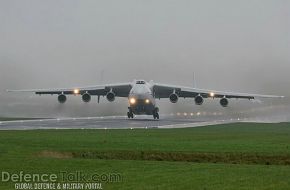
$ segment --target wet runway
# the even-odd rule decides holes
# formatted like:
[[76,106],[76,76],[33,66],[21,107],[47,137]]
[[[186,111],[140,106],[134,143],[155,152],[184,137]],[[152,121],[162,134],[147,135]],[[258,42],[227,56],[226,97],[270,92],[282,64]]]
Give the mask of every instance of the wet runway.
[[124,129],[147,128],[177,128],[192,127],[208,125],[223,123],[228,123],[225,121],[209,121],[201,120],[197,118],[181,118],[167,117],[163,117],[159,120],[155,120],[148,116],[140,116],[133,119],[128,119],[122,116],[112,116],[108,117],[99,117],[77,118],[51,119],[36,120],[22,121],[14,121],[0,122],[0,130],[22,130],[45,129]]

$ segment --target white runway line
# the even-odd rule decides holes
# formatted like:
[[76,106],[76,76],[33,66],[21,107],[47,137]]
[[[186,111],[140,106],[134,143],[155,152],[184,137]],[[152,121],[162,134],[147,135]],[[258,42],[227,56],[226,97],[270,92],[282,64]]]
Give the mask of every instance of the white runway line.
[[[100,129],[104,130],[115,129],[154,129],[183,128],[201,127],[206,126],[223,124],[245,122],[251,122],[256,121],[249,118],[245,119],[235,118],[237,119],[221,120],[216,120],[212,121],[208,119],[206,120],[201,120],[198,118],[192,119],[169,117],[164,116],[159,120],[154,120],[150,117],[143,116],[137,117],[134,119],[129,119],[125,116],[104,116],[100,117],[91,117],[69,118],[42,119],[32,120],[8,121],[0,121],[0,130],[29,130],[54,129],[58,130],[65,129]],[[262,121],[258,121],[258,123],[263,123]]]
[[1,124],[12,123],[22,123],[33,122],[37,122],[54,121],[59,121],[76,120],[91,120],[108,119],[125,118],[127,117],[123,116],[101,116],[99,117],[87,117],[71,118],[58,118],[44,119],[40,119],[24,120],[20,120],[6,121],[2,121]]
[[167,129],[172,128],[188,128],[201,127],[205,126],[218,125],[223,124],[236,123],[240,121],[236,121],[232,120],[230,121],[221,120],[223,121],[218,121],[202,122],[189,123],[183,124],[167,125],[161,126],[157,126],[155,127]]

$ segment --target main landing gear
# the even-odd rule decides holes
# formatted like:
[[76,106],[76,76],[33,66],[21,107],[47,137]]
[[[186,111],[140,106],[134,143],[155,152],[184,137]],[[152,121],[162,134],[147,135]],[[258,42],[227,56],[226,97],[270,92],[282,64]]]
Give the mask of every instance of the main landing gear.
[[[153,112],[153,118],[158,120],[159,118],[159,112],[158,114],[159,109],[157,108],[155,108]],[[129,119],[133,119],[134,117],[134,115],[131,108],[129,107],[128,106],[129,111],[127,112],[127,116]]]
[[153,111],[153,118],[155,119],[159,119],[159,112],[158,114],[159,109],[158,108],[154,108],[156,109]]
[[134,118],[134,114],[131,112],[127,112],[127,115],[129,119],[132,118],[133,119]]
[[129,111],[128,110],[127,115],[129,119],[132,118],[133,120],[134,116],[134,115],[130,107],[128,107]]
[[153,115],[154,120],[155,119],[159,119],[159,113],[158,112],[154,114]]

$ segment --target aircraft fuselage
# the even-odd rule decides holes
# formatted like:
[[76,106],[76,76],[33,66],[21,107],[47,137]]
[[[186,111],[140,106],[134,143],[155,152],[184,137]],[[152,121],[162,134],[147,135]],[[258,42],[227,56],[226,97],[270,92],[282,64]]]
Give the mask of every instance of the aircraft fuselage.
[[153,115],[156,110],[156,104],[155,99],[153,95],[152,86],[148,83],[144,82],[146,83],[136,83],[133,85],[128,97],[130,108],[129,106],[130,111],[136,115],[142,115],[144,114],[149,115]]

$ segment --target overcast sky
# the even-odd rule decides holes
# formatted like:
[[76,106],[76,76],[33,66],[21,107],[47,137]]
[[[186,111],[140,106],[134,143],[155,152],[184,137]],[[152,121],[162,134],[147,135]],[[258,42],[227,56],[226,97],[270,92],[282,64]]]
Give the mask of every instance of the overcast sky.
[[[0,116],[10,114],[14,112],[19,116],[23,111],[28,112],[25,105],[35,103],[37,108],[30,106],[32,116],[38,110],[47,108],[45,113],[53,115],[55,104],[55,99],[41,97],[41,103],[39,97],[33,98],[26,96],[6,94],[5,89],[49,88],[58,87],[67,87],[115,82],[127,82],[137,78],[167,83],[187,85],[192,87],[192,72],[196,73],[197,86],[203,88],[265,94],[274,94],[290,96],[289,88],[290,80],[290,0],[242,0],[238,1],[230,0],[202,0],[198,1],[188,0],[85,0],[28,0],[24,1],[8,0],[0,0]],[[81,111],[86,108],[77,99],[73,99],[73,103]],[[121,105],[126,112],[126,100]],[[103,69],[104,77],[102,82],[100,74]],[[109,109],[113,110],[117,108],[110,104]],[[88,110],[95,109],[92,105]],[[107,107],[105,102],[101,107]]]

